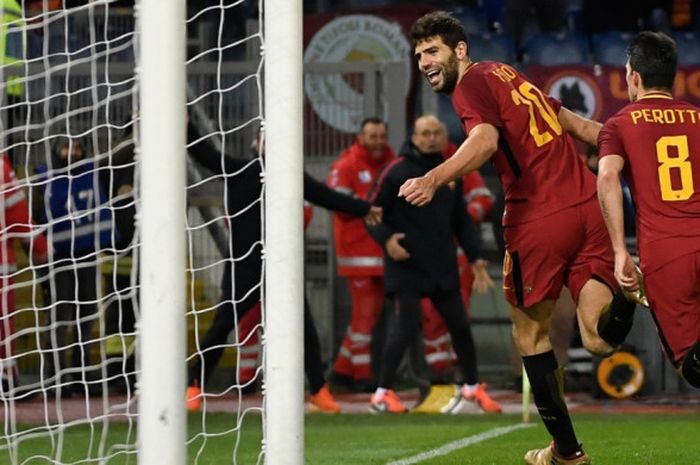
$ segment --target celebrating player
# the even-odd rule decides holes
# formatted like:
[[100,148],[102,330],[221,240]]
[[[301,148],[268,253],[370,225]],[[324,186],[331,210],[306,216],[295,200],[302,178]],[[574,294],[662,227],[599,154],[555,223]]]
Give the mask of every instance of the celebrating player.
[[619,178],[622,173],[628,182],[636,205],[638,246],[646,293],[667,355],[683,377],[695,387],[700,387],[700,190],[700,108],[674,99],[671,94],[676,72],[677,54],[675,42],[663,33],[640,32],[629,45],[626,73],[630,103],[606,123],[599,135],[599,155],[598,196],[615,252],[615,277],[623,288],[637,289],[642,285],[625,245],[621,193]]
[[[504,262],[504,288],[514,326],[514,337],[528,375],[539,413],[554,442],[547,447],[529,451],[524,460],[531,465],[581,465],[591,463],[577,439],[563,396],[563,369],[558,367],[548,334],[552,312],[563,285],[568,287],[577,304],[578,319],[584,344],[589,351],[599,355],[609,355],[630,329],[635,305],[619,292],[613,273],[612,249],[595,197],[595,178],[578,158],[572,136],[592,145],[596,142],[601,125],[581,117],[561,106],[560,102],[544,94],[517,71],[506,64],[488,61],[475,63],[470,60],[466,33],[461,23],[449,13],[438,11],[423,16],[413,26],[411,36],[418,65],[434,91],[451,94],[453,105],[468,137],[452,157],[423,176],[406,181],[398,193],[416,206],[429,203],[438,188],[476,169],[492,157],[505,191],[505,209],[503,219],[506,254]],[[615,318],[607,318],[601,328],[597,328],[601,308],[607,305]]]

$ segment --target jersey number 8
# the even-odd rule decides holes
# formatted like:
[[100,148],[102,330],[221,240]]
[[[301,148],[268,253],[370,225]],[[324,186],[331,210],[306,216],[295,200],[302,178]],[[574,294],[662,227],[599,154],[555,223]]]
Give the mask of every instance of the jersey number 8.
[[[679,136],[663,136],[656,142],[657,159],[659,163],[658,171],[662,200],[667,201],[681,201],[689,199],[694,192],[692,165],[688,159],[689,155],[689,150],[687,136],[683,135]],[[680,189],[674,189],[671,177],[671,169],[678,169],[680,176]],[[675,147],[677,151],[677,156],[671,157],[669,151],[669,147]]]

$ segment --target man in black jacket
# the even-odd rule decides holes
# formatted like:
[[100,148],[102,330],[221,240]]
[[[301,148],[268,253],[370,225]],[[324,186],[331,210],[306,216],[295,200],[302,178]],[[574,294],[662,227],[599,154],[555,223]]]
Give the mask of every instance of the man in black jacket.
[[422,175],[442,162],[440,131],[443,125],[436,117],[429,115],[417,118],[411,141],[405,144],[398,159],[384,169],[369,200],[383,209],[383,223],[368,228],[372,236],[385,249],[385,291],[395,304],[389,324],[377,391],[371,398],[371,408],[378,412],[400,413],[407,410],[391,389],[398,366],[407,346],[420,329],[420,299],[428,296],[444,319],[450,333],[465,383],[461,389],[462,398],[476,402],[485,412],[496,413],[501,411],[500,405],[489,397],[483,384],[478,383],[476,356],[470,325],[461,300],[455,238],[471,260],[475,276],[475,288],[482,290],[492,284],[486,272],[486,262],[481,258],[481,240],[467,213],[462,194],[461,179],[439,190],[430,204],[423,207],[415,207],[398,196],[399,187],[408,179]]
[[[196,361],[189,371],[187,406],[189,410],[200,410],[202,399],[202,389],[212,373],[221,356],[229,333],[236,327],[236,323],[259,303],[262,277],[262,187],[263,159],[259,154],[260,142],[256,141],[253,158],[247,159],[234,158],[223,155],[208,141],[198,134],[194,126],[188,124],[188,152],[197,162],[226,181],[224,210],[230,226],[230,245],[231,257],[227,257],[221,288],[221,303],[217,307],[213,322],[199,345]],[[309,383],[310,399],[312,404],[324,411],[340,411],[334,402],[324,402],[330,395],[325,384],[319,337],[305,295],[304,304],[304,364]],[[371,206],[368,202],[335,192],[304,172],[304,199],[329,210],[340,211],[365,218],[368,223],[375,223],[381,216],[381,209]]]

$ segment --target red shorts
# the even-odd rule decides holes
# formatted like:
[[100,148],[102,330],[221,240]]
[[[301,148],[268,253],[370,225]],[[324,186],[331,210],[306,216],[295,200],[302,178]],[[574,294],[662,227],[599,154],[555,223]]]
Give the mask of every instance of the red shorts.
[[503,228],[506,247],[506,254],[503,266],[503,283],[506,299],[513,305],[526,308],[544,300],[555,300],[559,297],[563,284],[568,287],[575,302],[577,302],[580,291],[589,279],[594,278],[609,286],[615,292],[618,288],[614,276],[614,255],[611,243],[596,199],[593,198],[582,204],[556,212],[543,218],[522,224]]
[[644,276],[645,290],[658,328],[661,341],[670,360],[677,365],[693,345],[700,340],[700,251],[678,258],[649,274]]

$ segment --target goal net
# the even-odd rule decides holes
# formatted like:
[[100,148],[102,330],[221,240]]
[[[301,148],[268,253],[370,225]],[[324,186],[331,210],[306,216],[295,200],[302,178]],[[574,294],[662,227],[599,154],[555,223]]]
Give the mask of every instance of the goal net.
[[[265,218],[265,205],[279,199],[265,190],[270,178],[281,179],[274,168],[266,167],[255,143],[269,138],[268,160],[279,153],[280,139],[271,135],[275,123],[263,119],[263,1],[229,0],[190,2],[180,25],[186,32],[186,83],[180,91],[186,98],[187,123],[158,135],[166,148],[171,140],[186,140],[186,185],[177,201],[187,202],[184,217],[175,215],[184,237],[184,284],[164,291],[185,296],[183,309],[149,308],[143,296],[150,287],[151,275],[168,272],[179,263],[164,252],[154,268],[143,269],[148,226],[157,221],[141,207],[148,187],[178,176],[161,152],[162,167],[145,163],[154,136],[144,123],[155,112],[144,103],[143,87],[154,78],[141,58],[147,28],[158,28],[157,20],[143,25],[144,4],[171,8],[170,2],[137,1],[134,9],[114,0],[94,0],[90,2],[4,0],[0,24],[0,90],[2,162],[0,222],[0,416],[0,463],[17,464],[141,463],[143,444],[168,448],[168,442],[143,423],[146,416],[173,429],[185,456],[180,463],[263,463],[279,440],[272,424],[282,424],[270,411],[276,397],[250,394],[263,388],[263,363],[280,363],[274,349],[264,354],[257,348],[270,339],[265,322],[269,287],[265,290],[262,258],[278,252],[264,248],[264,236],[277,227]],[[146,410],[159,394],[178,400],[159,412]],[[172,334],[169,318],[182,318],[185,335]],[[173,361],[167,352],[174,345],[186,346],[181,359]],[[153,363],[177,367],[157,374]],[[172,78],[165,71],[156,77],[165,84]],[[300,431],[302,426],[297,415],[291,419]],[[161,327],[152,315],[162,315]],[[172,44],[162,43],[164,55]],[[193,410],[185,417],[185,403]]]

